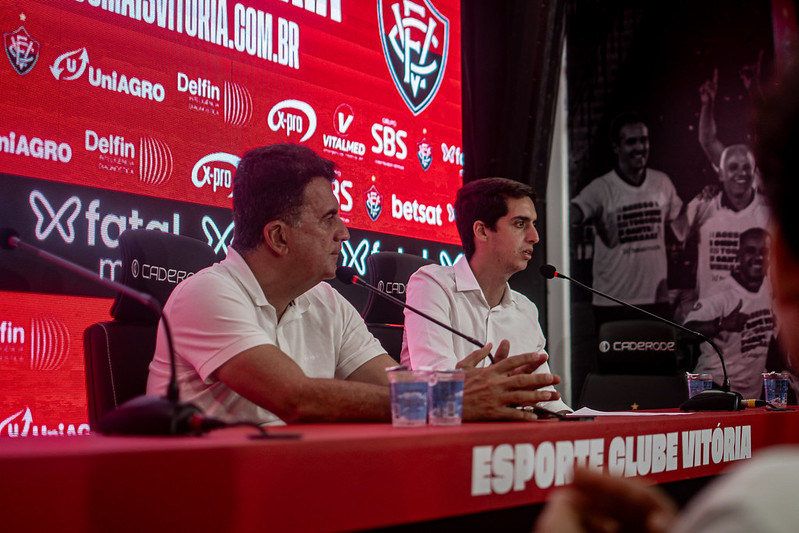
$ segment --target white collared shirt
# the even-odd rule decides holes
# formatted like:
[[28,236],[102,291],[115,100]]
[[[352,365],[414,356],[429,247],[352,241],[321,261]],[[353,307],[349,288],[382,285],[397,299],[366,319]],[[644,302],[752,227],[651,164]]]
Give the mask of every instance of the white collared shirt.
[[[186,279],[175,288],[164,309],[172,330],[181,399],[194,403],[206,414],[229,422],[244,421],[263,423],[281,423],[275,415],[240,396],[216,378],[215,371],[226,362],[247,349],[261,345],[274,345],[294,360],[308,377],[345,379],[365,362],[386,351],[368,331],[354,307],[327,283],[321,283],[294,299],[278,322],[276,310],[267,300],[253,273],[242,257],[230,247],[226,259]],[[149,394],[164,394],[169,375],[169,358],[165,338],[160,327],[154,358],[150,366],[147,390]]]
[[[499,305],[490,307],[467,261],[463,258],[453,266],[428,265],[421,268],[411,277],[407,285],[406,302],[410,305],[484,344],[490,342],[496,347],[504,339],[510,341],[510,355],[532,352],[545,353],[545,338],[538,322],[538,310],[530,300],[507,285]],[[410,311],[405,310],[405,328],[401,358],[402,363],[413,368],[430,367],[437,369],[453,369],[459,361],[479,347]],[[551,402],[542,402],[541,406],[554,411],[570,410],[565,403],[559,400]],[[544,363],[534,372],[539,373],[551,373],[548,364]],[[480,366],[489,364],[486,358]],[[554,390],[553,386],[541,390]]]

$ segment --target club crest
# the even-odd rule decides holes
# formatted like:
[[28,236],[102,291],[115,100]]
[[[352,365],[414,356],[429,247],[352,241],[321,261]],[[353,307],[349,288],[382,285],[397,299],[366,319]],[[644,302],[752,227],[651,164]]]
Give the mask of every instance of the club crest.
[[369,217],[372,221],[376,221],[382,212],[383,200],[382,195],[373,184],[368,190],[364,192],[364,200],[367,213]]
[[19,75],[25,75],[33,68],[39,58],[40,46],[39,42],[31,37],[24,26],[20,26],[16,31],[3,33],[4,39],[4,46],[6,54],[12,66]]
[[426,171],[430,168],[432,162],[433,148],[432,146],[426,138],[424,138],[417,143],[417,157],[421,165],[423,170]]
[[421,113],[435,98],[444,75],[448,55],[450,26],[449,20],[441,14],[429,0],[414,1],[408,0],[378,0],[378,16],[381,40],[386,61],[395,85],[406,104],[415,116]]

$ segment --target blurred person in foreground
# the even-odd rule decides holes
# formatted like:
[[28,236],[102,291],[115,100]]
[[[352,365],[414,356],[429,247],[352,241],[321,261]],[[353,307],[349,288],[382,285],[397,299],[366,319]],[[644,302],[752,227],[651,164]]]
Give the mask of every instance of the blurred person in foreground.
[[[680,515],[675,506],[659,490],[647,488],[642,480],[615,478],[582,469],[575,472],[574,484],[553,493],[534,530],[541,533],[624,532],[728,533],[747,532],[783,533],[796,530],[799,519],[799,498],[793,493],[799,473],[799,445],[761,452],[753,459],[739,465],[696,497]],[[770,259],[775,312],[782,325],[780,339],[787,354],[789,365],[799,367],[799,213],[795,206],[799,192],[799,64],[795,61],[787,70],[776,88],[759,106],[755,124],[760,168],[774,218],[771,233]]]

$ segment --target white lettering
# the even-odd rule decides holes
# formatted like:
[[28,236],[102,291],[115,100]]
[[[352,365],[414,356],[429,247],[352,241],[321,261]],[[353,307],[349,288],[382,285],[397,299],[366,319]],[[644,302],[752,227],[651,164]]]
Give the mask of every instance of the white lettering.
[[324,147],[360,156],[364,156],[366,149],[365,144],[345,139],[333,135],[323,134],[323,143]]
[[566,484],[572,480],[574,464],[588,464],[592,469],[602,470],[604,438],[573,441],[541,442],[536,447],[529,443],[503,444],[495,446],[475,446],[472,450],[472,495],[505,494],[511,491],[522,491],[526,489],[529,482],[534,479],[537,487],[543,489]]
[[131,158],[135,158],[135,144],[125,141],[124,137],[113,135],[109,135],[106,137],[100,137],[97,133],[92,130],[85,130],[85,149],[88,151],[97,151],[103,154]]
[[11,321],[3,321],[0,324],[0,344],[25,344],[25,331],[23,327],[19,326],[14,326]]
[[177,88],[178,92],[186,92],[192,95],[217,101],[218,103],[221,99],[221,87],[212,84],[210,80],[199,77],[195,79],[189,79],[186,73],[178,72],[177,77]]
[[72,150],[70,145],[66,143],[58,143],[57,141],[35,137],[28,138],[25,134],[17,136],[16,132],[11,131],[6,135],[0,135],[0,152],[34,158],[44,160],[48,160],[62,163],[66,163],[70,161],[72,156]]
[[491,468],[492,446],[474,446],[472,454],[472,483],[471,492],[472,496],[483,495],[491,494]]
[[332,184],[333,192],[339,203],[339,209],[343,212],[348,212],[352,211],[353,205],[353,199],[350,191],[353,186],[353,182],[346,180],[334,180]]
[[443,209],[440,204],[436,206],[429,206],[420,203],[416,200],[403,202],[394,194],[392,194],[392,217],[396,219],[401,219],[434,226],[443,226],[441,216]]
[[[267,118],[267,122],[271,130],[276,132],[284,129],[287,138],[293,133],[303,133],[300,142],[305,142],[315,133],[317,120],[315,111],[310,105],[302,101],[296,100],[284,100],[275,105],[270,111]],[[294,110],[295,109],[303,113],[308,122],[306,130],[305,126],[305,122],[302,115],[294,114],[286,110]]]
[[147,80],[136,78],[130,78],[130,82],[124,74],[120,75],[116,71],[112,71],[111,74],[103,74],[101,69],[90,66],[89,67],[89,81],[91,85],[113,92],[118,92],[145,99],[163,102],[165,98],[165,90],[162,84],[158,83],[154,83]]
[[371,131],[375,144],[370,150],[374,153],[402,160],[406,159],[408,152],[404,140],[407,136],[407,132],[403,130],[396,130],[390,126],[377,123],[372,125]]

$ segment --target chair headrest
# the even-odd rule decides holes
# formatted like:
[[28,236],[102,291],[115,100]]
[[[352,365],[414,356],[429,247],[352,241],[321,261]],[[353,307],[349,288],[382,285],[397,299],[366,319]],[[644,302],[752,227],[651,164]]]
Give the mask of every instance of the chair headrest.
[[[368,256],[366,260],[366,266],[369,283],[385,293],[395,297],[404,302],[407,282],[411,275],[424,265],[432,264],[434,262],[416,255],[393,252],[382,252]],[[403,308],[371,292],[370,291],[363,312],[363,318],[366,323],[395,324],[404,324]]]
[[[122,283],[133,288],[151,295],[163,306],[177,283],[215,262],[217,258],[212,248],[202,241],[193,238],[166,233],[155,230],[125,230],[118,239],[122,256],[123,268]],[[154,323],[158,320],[153,311],[125,295],[118,294],[111,309],[112,316],[118,320],[147,323]]]
[[624,374],[644,374],[653,375],[673,373],[677,371],[677,333],[672,326],[653,320],[624,320],[607,322],[600,326],[598,338],[598,368],[601,373]]

